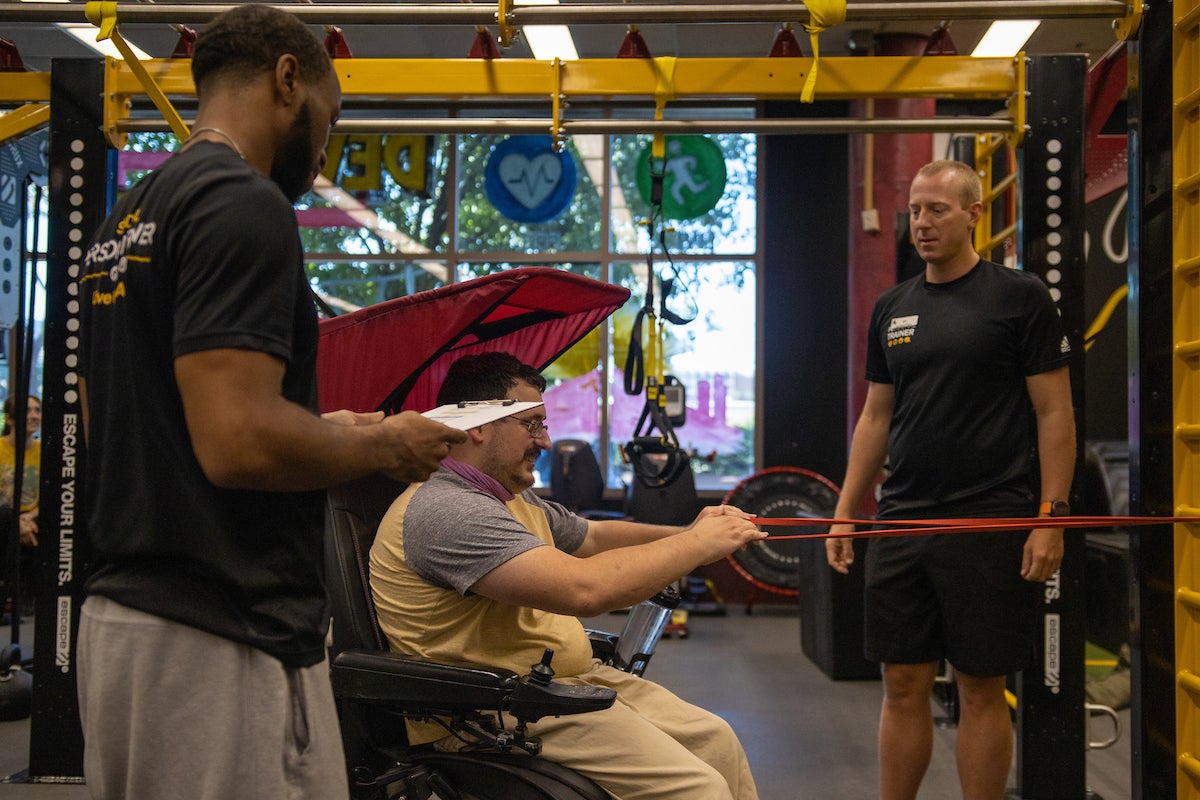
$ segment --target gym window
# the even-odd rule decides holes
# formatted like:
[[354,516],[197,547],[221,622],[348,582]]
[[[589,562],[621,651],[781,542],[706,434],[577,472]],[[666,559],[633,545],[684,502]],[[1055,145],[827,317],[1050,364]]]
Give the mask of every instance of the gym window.
[[[363,137],[332,136],[326,172],[331,184],[307,194],[297,206],[310,278],[326,313],[334,314],[497,271],[522,266],[550,266],[628,287],[633,294],[625,306],[547,369],[549,422],[553,438],[580,438],[592,443],[612,489],[628,484],[633,477],[619,450],[631,436],[645,397],[625,394],[624,368],[633,319],[646,300],[648,252],[652,252],[656,298],[661,298],[662,279],[674,279],[674,291],[665,301],[669,310],[690,322],[663,325],[664,371],[685,386],[687,420],[675,431],[681,446],[693,451],[697,489],[726,491],[755,470],[757,279],[761,256],[757,233],[757,139],[754,135],[722,134],[708,137],[718,147],[726,169],[725,188],[713,208],[691,219],[647,222],[651,211],[637,184],[637,162],[651,142],[650,136],[575,136],[564,143],[575,170],[575,188],[562,212],[545,222],[518,222],[502,215],[486,196],[485,177],[489,154],[506,136],[405,136],[394,142]],[[168,134],[131,135],[125,185],[154,167],[154,158],[129,155],[174,150],[177,141]],[[548,485],[549,456],[539,462],[539,481]]]

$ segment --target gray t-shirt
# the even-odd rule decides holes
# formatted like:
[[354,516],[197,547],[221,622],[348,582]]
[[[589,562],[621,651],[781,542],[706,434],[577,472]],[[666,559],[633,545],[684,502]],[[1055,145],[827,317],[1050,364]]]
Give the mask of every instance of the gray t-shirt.
[[[545,544],[518,521],[500,499],[473,486],[453,472],[442,467],[416,490],[404,514],[404,555],[410,569],[433,585],[454,590],[463,595],[484,575],[522,553]],[[587,533],[587,521],[554,502],[541,500],[532,490],[526,490],[520,497],[526,503],[544,511],[557,549],[572,554],[583,542]]]
[[430,661],[501,667],[523,674],[550,649],[555,650],[554,669],[561,676],[581,675],[591,667],[593,657],[589,637],[577,617],[498,601],[470,591],[484,575],[521,554],[541,546],[551,546],[569,553],[577,550],[586,537],[588,523],[556,504],[544,502],[528,491],[505,503],[443,468],[423,484],[409,487],[395,502],[382,521],[370,554],[370,579],[380,625],[394,651]]

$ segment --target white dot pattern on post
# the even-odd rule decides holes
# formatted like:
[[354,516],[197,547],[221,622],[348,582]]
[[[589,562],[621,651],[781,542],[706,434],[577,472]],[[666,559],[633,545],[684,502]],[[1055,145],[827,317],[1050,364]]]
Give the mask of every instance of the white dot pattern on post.
[[[78,209],[83,203],[83,192],[72,192],[68,199],[74,209],[68,217],[72,226],[68,232],[68,239],[74,244],[68,250],[69,263],[66,271],[70,280],[67,287],[68,295],[77,298],[79,290],[78,281],[83,250],[77,243],[82,242],[86,232],[80,227],[84,216]],[[79,402],[77,369],[79,337],[72,334],[66,338],[67,353],[64,358],[66,389],[62,398],[67,405],[74,405]],[[70,168],[73,174],[67,179],[72,189],[82,189],[85,182],[82,172],[84,159],[77,157],[70,160]],[[68,318],[65,325],[70,333],[77,333],[80,324],[79,317],[80,306],[77,300],[72,300],[67,304]],[[82,153],[86,144],[80,139],[75,139],[69,145],[73,153]]]

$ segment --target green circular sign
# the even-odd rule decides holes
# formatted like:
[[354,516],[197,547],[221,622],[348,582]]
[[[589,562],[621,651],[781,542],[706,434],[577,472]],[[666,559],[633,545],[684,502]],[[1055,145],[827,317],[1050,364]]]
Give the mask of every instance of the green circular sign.
[[[725,190],[727,175],[723,153],[717,143],[704,136],[696,135],[668,136],[664,138],[665,160],[660,166],[663,175],[662,207],[665,218],[681,220],[699,217],[713,209]],[[644,202],[651,203],[651,143],[641,152],[637,164],[637,184]]]

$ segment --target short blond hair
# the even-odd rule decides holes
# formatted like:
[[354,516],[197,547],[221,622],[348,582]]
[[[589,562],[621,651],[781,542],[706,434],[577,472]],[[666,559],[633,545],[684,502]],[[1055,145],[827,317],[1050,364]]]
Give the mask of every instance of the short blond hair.
[[959,187],[963,208],[968,208],[973,204],[982,202],[982,187],[980,179],[973,167],[962,162],[950,160],[936,160],[921,167],[917,173],[916,177],[932,177],[944,172],[952,172],[955,180]]

